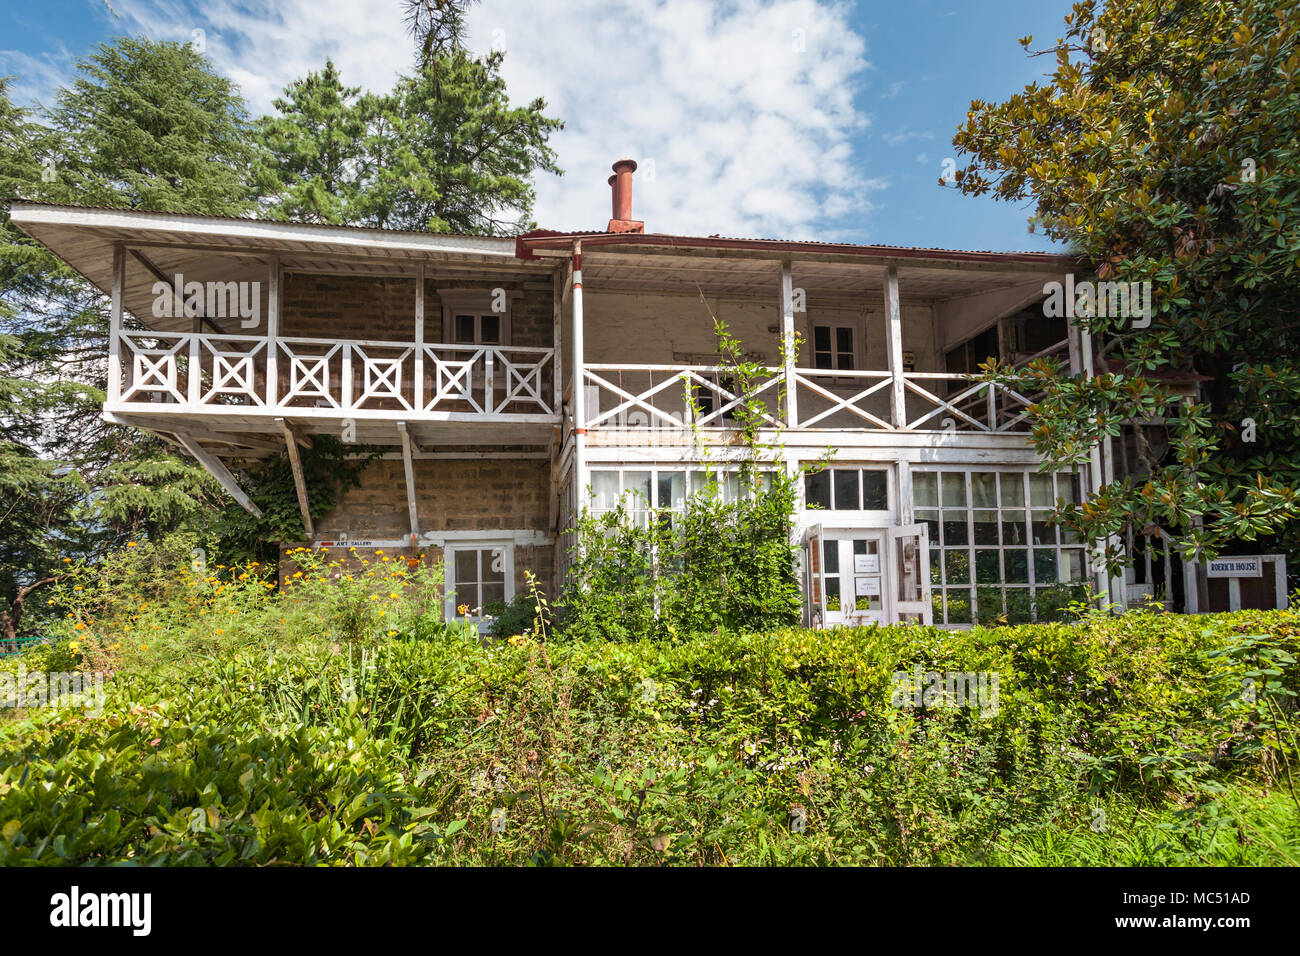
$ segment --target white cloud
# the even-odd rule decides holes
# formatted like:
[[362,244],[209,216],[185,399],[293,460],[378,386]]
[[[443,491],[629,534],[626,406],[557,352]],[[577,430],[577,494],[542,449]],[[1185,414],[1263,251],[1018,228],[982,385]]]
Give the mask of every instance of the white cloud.
[[892,99],[897,97],[905,85],[903,81],[896,81],[890,83],[886,91],[880,95],[880,99]]
[[[551,138],[565,177],[543,176],[538,183],[537,221],[550,229],[602,229],[609,217],[608,169],[613,160],[628,155],[642,163],[634,185],[634,213],[651,231],[797,238],[862,237],[871,192],[886,188],[886,180],[865,174],[851,142],[869,123],[853,102],[866,70],[866,42],[850,25],[848,5],[832,0],[485,0],[470,16],[470,46],[480,52],[505,44],[505,79],[516,103],[544,95],[550,114],[566,121],[566,129]],[[268,110],[285,85],[332,57],[347,84],[385,90],[411,64],[413,45],[403,28],[399,0],[207,0],[197,11],[176,0],[112,0],[122,18],[115,29],[183,41],[202,28],[208,55],[239,85],[255,114]]]

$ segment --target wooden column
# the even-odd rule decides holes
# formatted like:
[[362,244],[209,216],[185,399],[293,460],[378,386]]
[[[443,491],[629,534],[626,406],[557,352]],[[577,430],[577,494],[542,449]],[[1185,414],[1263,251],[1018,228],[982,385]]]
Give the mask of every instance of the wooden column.
[[888,368],[892,377],[891,400],[891,422],[895,429],[903,429],[907,425],[903,371],[902,325],[899,297],[897,267],[889,266],[885,274],[884,296]]
[[795,331],[795,318],[793,298],[792,265],[791,260],[787,259],[781,262],[781,298],[782,322],[781,326],[785,399],[786,425],[790,427],[798,427]]
[[572,330],[573,382],[574,388],[573,397],[574,471],[573,479],[577,492],[577,510],[579,513],[586,502],[588,478],[587,472],[585,440],[586,436],[586,389],[584,377],[583,292],[581,253],[581,241],[574,241],[572,257],[573,269]]
[[266,365],[267,387],[267,405],[273,408],[279,404],[278,387],[278,347],[281,273],[279,255],[274,253],[271,258],[269,269],[269,277],[267,315],[267,358]]
[[111,298],[108,383],[108,402],[113,405],[121,400],[122,388],[121,340],[125,283],[125,265],[126,255],[124,243],[119,241],[114,244]]
[[415,344],[413,394],[413,405],[417,415],[424,411],[424,362],[425,316],[425,267],[423,262],[418,262],[416,271],[415,314],[414,328]]

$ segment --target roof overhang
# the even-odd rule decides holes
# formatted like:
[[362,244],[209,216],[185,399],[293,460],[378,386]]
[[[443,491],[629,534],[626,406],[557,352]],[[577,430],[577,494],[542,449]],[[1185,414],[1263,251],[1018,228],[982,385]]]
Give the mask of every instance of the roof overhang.
[[111,290],[114,247],[123,242],[132,252],[127,258],[126,309],[154,328],[165,329],[182,320],[152,319],[153,284],[181,273],[187,280],[233,282],[265,280],[276,257],[285,272],[413,278],[422,264],[429,279],[454,281],[458,277],[498,276],[503,279],[547,278],[555,263],[520,261],[515,255],[515,241],[509,238],[434,234],[377,229],[60,205],[16,201],[9,209],[12,222],[106,294]]

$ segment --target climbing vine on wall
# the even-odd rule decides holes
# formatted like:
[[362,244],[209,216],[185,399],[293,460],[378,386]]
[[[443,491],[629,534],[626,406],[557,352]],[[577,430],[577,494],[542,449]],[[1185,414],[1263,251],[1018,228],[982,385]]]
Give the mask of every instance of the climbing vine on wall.
[[[222,515],[219,549],[223,559],[240,562],[254,560],[273,566],[277,563],[280,543],[304,541],[305,534],[291,467],[287,454],[283,454],[256,462],[242,470],[243,483],[251,499],[263,513],[259,518],[234,503],[227,504]],[[311,517],[316,520],[334,509],[342,492],[349,488],[359,486],[362,473],[380,454],[380,450],[369,446],[346,445],[333,436],[313,435],[309,447],[299,450]]]

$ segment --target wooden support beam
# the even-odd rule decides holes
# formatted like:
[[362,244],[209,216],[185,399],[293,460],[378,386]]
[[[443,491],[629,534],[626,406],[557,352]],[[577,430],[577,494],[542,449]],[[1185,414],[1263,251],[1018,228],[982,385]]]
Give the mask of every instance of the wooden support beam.
[[[151,260],[137,249],[131,248],[127,252],[159,281],[163,283],[173,290],[173,297],[179,310],[178,315],[185,316],[185,310],[184,298],[176,298],[174,290],[174,280],[168,278],[164,272]],[[205,314],[203,309],[199,307],[196,317],[196,326],[194,331],[201,331],[200,324],[205,323],[216,332],[224,335],[224,330]]]
[[781,301],[781,350],[783,359],[786,423],[789,427],[798,427],[795,333],[795,318],[793,297],[792,264],[791,259],[782,260],[780,271]]
[[108,402],[117,402],[121,401],[122,387],[121,338],[125,285],[125,248],[123,243],[116,242],[113,251],[113,269],[112,273],[108,381]]
[[413,443],[406,422],[400,420],[397,425],[401,440],[411,534],[414,538],[418,538],[419,534],[418,510],[415,486],[412,452]]
[[899,295],[897,266],[887,267],[884,294],[888,369],[892,377],[891,402],[891,421],[895,428],[906,428],[907,423],[906,408],[906,393],[903,376],[902,322]]
[[266,361],[267,393],[267,404],[273,407],[279,404],[278,350],[281,276],[280,260],[278,255],[273,255],[268,267],[267,330]]
[[425,327],[425,265],[423,261],[417,264],[415,284],[414,319],[415,350],[414,357],[413,405],[417,412],[423,412],[425,405],[424,393]]
[[299,448],[299,437],[285,418],[277,418],[276,423],[283,431],[297,496],[306,536],[310,539],[315,533],[310,512],[308,496]]
[[262,517],[262,512],[249,498],[223,463],[188,435],[178,432],[172,432],[174,436],[184,449],[200,463],[243,508],[258,517]]

